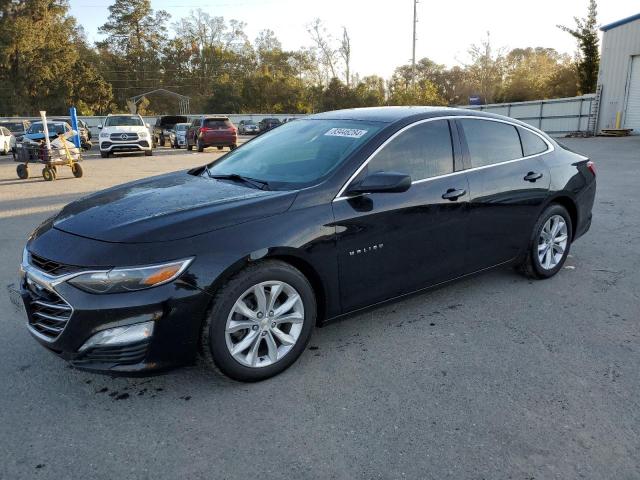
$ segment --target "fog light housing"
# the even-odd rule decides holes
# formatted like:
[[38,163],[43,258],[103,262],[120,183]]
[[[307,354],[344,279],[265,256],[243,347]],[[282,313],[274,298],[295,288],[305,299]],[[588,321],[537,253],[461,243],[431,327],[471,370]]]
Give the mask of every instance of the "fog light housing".
[[100,346],[114,346],[130,344],[152,338],[154,327],[154,320],[142,323],[108,329],[98,332],[91,337],[82,345],[78,351],[82,352],[90,348]]

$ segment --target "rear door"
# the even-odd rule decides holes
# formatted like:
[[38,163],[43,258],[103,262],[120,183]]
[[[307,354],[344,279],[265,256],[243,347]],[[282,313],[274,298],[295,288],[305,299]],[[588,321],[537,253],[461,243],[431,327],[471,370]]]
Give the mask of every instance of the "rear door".
[[[465,172],[455,172],[454,153],[450,123],[445,119],[415,124],[393,137],[374,156],[353,181],[357,181],[370,173],[378,171],[393,171],[409,174],[414,182],[409,190],[401,193],[375,193],[350,197],[338,197],[333,203],[338,236],[337,242],[340,273],[341,300],[344,311],[349,311],[456,277],[461,274],[464,265],[465,233],[468,215],[468,187]],[[458,195],[451,196],[451,191],[456,191]],[[449,192],[450,199],[442,198]]]
[[458,128],[464,146],[470,193],[470,215],[467,257],[467,273],[496,265],[514,259],[526,245],[543,204],[549,195],[550,173],[543,159],[544,153],[550,150],[550,146],[534,131],[496,120],[474,118],[457,120]]

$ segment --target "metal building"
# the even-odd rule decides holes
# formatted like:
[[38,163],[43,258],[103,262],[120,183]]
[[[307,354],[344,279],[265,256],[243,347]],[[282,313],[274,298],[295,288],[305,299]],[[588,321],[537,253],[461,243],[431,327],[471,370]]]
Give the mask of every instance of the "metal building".
[[634,128],[633,134],[640,134],[640,13],[635,15],[601,27],[603,32],[602,49],[598,79],[598,85],[602,88],[599,104],[598,131],[604,128]]

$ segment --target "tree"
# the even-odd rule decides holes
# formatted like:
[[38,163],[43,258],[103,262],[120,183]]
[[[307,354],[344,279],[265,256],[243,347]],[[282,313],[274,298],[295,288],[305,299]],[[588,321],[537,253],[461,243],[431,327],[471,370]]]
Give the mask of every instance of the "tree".
[[350,38],[347,31],[345,27],[343,27],[343,35],[341,43],[338,51],[344,63],[345,67],[345,81],[348,88],[351,82],[350,74],[351,54],[351,47]]
[[485,40],[481,41],[480,45],[473,44],[468,51],[471,58],[471,64],[466,65],[467,77],[470,86],[474,89],[474,93],[479,95],[488,103],[492,103],[498,100],[500,96],[503,78],[504,59],[501,51],[494,52],[491,44],[489,31]]
[[596,0],[589,0],[588,13],[586,18],[582,18],[574,17],[576,28],[571,28],[557,24],[557,27],[573,36],[577,40],[579,51],[578,72],[579,70],[579,89],[582,94],[595,92],[597,85],[597,79],[600,59],[599,54],[599,46],[597,16],[597,7]]
[[46,110],[51,114],[66,114],[70,105],[75,104],[81,113],[107,110],[111,103],[111,90],[88,57],[83,59],[88,50],[83,35],[74,18],[68,15],[68,3],[64,0],[15,0],[0,3],[0,110],[6,115],[34,115],[40,110]]
[[311,24],[307,26],[307,30],[313,41],[318,52],[319,58],[324,69],[324,78],[326,83],[333,78],[337,78],[336,61],[337,51],[331,46],[332,40],[331,36],[327,32],[320,18],[316,18]]
[[155,12],[151,9],[150,0],[116,0],[109,8],[109,16],[107,22],[99,28],[99,32],[106,35],[106,39],[96,44],[102,53],[104,74],[112,84],[116,84],[116,98],[120,106],[124,106],[127,98],[142,92],[163,86],[161,80],[161,54],[166,43],[169,14],[162,10]]
[[555,49],[538,47],[534,48],[529,47],[524,49],[518,48],[511,50],[504,58],[504,64],[505,76],[501,96],[502,101],[509,102],[515,102],[550,98],[554,96],[572,96],[577,94],[577,84],[574,64],[568,55],[559,54]]

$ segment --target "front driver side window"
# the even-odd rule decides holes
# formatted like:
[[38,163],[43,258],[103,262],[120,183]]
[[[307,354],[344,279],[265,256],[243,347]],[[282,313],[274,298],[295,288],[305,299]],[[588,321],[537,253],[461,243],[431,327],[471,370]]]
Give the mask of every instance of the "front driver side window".
[[412,182],[453,172],[453,154],[451,137],[448,120],[437,120],[421,123],[411,127],[397,136],[381,149],[369,163],[367,167],[369,173],[381,171],[393,171],[407,174],[411,176]]

